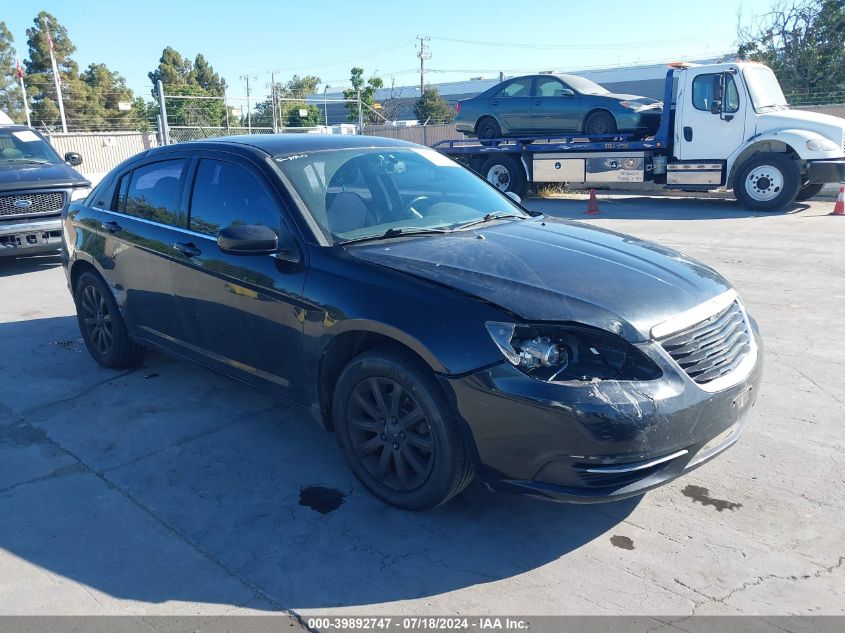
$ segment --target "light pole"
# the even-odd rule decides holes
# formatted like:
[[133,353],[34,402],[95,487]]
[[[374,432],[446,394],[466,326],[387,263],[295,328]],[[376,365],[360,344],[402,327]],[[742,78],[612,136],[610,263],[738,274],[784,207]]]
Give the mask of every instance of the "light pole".
[[327,99],[326,94],[327,90],[330,86],[326,84],[323,91],[324,103],[324,114],[325,126],[328,132],[328,122],[327,103]]

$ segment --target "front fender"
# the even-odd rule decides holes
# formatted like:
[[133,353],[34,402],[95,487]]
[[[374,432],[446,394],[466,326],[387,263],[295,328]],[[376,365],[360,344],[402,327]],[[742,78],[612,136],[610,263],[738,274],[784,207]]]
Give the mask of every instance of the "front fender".
[[843,151],[841,147],[831,151],[812,151],[807,148],[807,142],[811,140],[833,140],[817,133],[800,129],[783,129],[785,130],[767,131],[751,138],[753,144],[766,141],[783,143],[793,150],[803,160],[817,160],[843,157]]

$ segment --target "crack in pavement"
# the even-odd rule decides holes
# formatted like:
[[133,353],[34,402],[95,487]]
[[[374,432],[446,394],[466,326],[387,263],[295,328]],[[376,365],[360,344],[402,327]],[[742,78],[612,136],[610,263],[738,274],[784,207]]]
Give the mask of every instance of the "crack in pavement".
[[781,580],[791,582],[797,582],[820,577],[831,573],[836,569],[841,567],[845,561],[845,556],[840,556],[837,562],[833,564],[819,569],[812,574],[790,575],[786,576],[775,574],[767,574],[763,576],[758,576],[753,580],[744,582],[741,586],[732,590],[723,597],[697,605],[692,611],[690,615],[696,615],[696,610],[702,606],[713,604],[723,604],[734,595],[752,587],[758,586],[770,580]]

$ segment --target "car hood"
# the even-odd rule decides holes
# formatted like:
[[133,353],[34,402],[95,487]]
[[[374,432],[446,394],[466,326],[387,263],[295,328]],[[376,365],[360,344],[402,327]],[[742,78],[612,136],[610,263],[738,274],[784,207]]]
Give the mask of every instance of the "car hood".
[[573,222],[548,218],[534,218],[530,220],[501,223],[484,229],[350,246],[346,249],[352,256],[441,284],[493,304],[526,321],[563,322],[574,321],[616,332],[631,341],[647,340],[654,325],[717,296],[730,287],[726,280],[710,268],[677,252],[650,242]]
[[56,164],[50,163],[39,164],[21,163],[6,163],[0,160],[0,192],[39,188],[70,187],[89,186],[88,181],[70,166],[63,163]]
[[845,123],[842,118],[826,114],[802,110],[782,110],[760,114],[755,121],[757,126],[756,133],[761,134],[767,132],[795,128],[814,132],[829,139],[841,146],[845,137]]

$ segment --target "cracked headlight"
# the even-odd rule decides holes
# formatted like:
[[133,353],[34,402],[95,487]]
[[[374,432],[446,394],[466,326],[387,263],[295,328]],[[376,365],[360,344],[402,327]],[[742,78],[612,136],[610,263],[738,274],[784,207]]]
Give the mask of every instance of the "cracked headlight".
[[545,381],[639,380],[652,380],[660,377],[661,371],[649,358],[638,349],[618,336],[601,330],[582,326],[520,325],[511,323],[487,322],[486,327],[494,342],[509,362],[530,376]]
[[835,151],[839,149],[838,145],[828,139],[822,138],[811,139],[806,142],[807,149],[811,151],[827,152],[828,151]]

